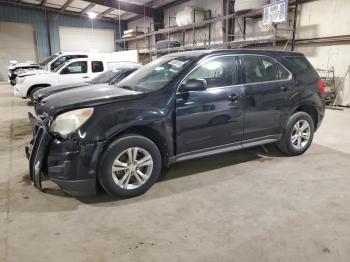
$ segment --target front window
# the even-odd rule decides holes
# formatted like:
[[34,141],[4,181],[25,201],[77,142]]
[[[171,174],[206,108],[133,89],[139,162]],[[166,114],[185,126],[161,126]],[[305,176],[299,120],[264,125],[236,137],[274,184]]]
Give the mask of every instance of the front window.
[[199,66],[187,77],[185,81],[193,79],[205,79],[207,83],[207,88],[219,87],[226,86],[230,86],[237,83],[236,78],[236,71],[235,56],[223,56],[206,60]]
[[80,61],[78,62],[74,62],[70,64],[61,71],[61,74],[78,74],[87,73],[87,62],[85,61]]
[[87,58],[87,55],[64,55],[66,56],[62,56],[56,60],[56,61],[52,63],[50,67],[51,71],[57,72],[59,67],[60,69],[62,64],[63,65],[66,62],[73,59],[82,58]]
[[118,86],[129,88],[135,90],[141,90],[149,92],[157,90],[162,88],[174,78],[188,63],[194,59],[194,57],[187,57],[183,56],[179,57],[170,56],[166,56],[158,59],[144,66],[132,74],[127,77],[118,84]]

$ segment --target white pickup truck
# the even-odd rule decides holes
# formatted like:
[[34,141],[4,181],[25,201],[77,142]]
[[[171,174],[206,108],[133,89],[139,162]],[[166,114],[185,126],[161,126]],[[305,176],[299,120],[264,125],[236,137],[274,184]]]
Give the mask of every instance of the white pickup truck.
[[56,68],[53,72],[48,71],[44,71],[39,72],[36,70],[32,71],[28,71],[18,76],[17,77],[16,84],[14,87],[14,95],[24,98],[28,98],[32,96],[35,92],[44,87],[46,87],[61,84],[59,85],[79,83],[87,81],[108,70],[113,68],[113,64],[120,63],[120,61],[110,61],[106,59],[80,58],[78,59],[74,59],[67,61],[60,66]]
[[30,70],[42,70],[53,71],[62,64],[67,61],[72,59],[83,58],[88,58],[91,54],[84,52],[61,52],[53,55],[49,57],[40,63],[29,62],[23,63],[17,63],[17,61],[10,61],[10,65],[8,68],[8,81],[12,84],[10,85],[15,85],[16,80],[15,80],[17,76],[26,72]]

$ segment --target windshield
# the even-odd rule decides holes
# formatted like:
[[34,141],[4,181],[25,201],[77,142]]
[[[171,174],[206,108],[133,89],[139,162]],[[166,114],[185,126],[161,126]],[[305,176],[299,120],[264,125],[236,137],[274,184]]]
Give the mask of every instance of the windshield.
[[53,55],[49,57],[40,63],[40,66],[44,66],[47,65],[47,64],[58,56],[56,53],[55,55]]
[[119,70],[109,70],[105,72],[92,79],[90,82],[92,84],[97,84],[108,83],[117,75],[122,71]]
[[66,66],[69,61],[65,61],[67,62],[64,62],[58,66],[59,67],[54,68],[53,72],[58,72],[63,66],[64,68],[65,64]]
[[174,78],[185,66],[187,64],[195,58],[193,57],[187,57],[183,56],[179,57],[169,56],[164,56],[142,67],[121,81],[118,86],[122,87],[126,87],[135,90],[140,90],[149,92],[157,90],[162,88]]

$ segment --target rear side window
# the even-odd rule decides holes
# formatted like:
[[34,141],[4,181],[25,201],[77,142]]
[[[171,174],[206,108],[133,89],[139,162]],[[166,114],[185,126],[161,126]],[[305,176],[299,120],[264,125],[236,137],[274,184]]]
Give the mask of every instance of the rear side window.
[[244,67],[245,77],[245,83],[256,83],[272,81],[281,80],[286,80],[290,78],[290,73],[282,66],[276,61],[270,57],[262,56],[247,55],[242,57],[242,62]]
[[91,64],[92,72],[95,73],[99,72],[103,72],[104,70],[103,62],[101,61],[92,61]]

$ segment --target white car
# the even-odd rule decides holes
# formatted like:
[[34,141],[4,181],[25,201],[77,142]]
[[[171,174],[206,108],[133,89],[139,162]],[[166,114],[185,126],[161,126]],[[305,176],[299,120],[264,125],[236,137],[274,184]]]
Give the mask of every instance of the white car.
[[[91,54],[84,52],[61,52],[53,55],[49,57],[40,63],[29,62],[21,63],[17,63],[17,61],[10,61],[10,65],[8,68],[8,81],[12,84],[10,85],[15,85],[15,80],[17,76],[26,72],[30,71],[34,71],[38,73],[43,70],[53,71],[62,64],[67,61],[72,59],[83,58],[87,58],[91,56]],[[97,54],[92,54],[95,55]]]
[[32,97],[33,94],[41,88],[60,84],[59,85],[79,83],[87,81],[108,70],[113,67],[113,65],[118,61],[109,61],[105,59],[79,58],[81,59],[73,59],[66,62],[57,68],[52,72],[43,70],[39,72],[37,71],[29,71],[17,77],[16,85],[14,87],[14,95],[24,98]]

